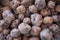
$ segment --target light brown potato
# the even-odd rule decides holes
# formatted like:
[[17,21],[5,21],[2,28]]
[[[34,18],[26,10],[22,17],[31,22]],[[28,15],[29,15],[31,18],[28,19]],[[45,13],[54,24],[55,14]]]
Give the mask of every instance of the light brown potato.
[[36,9],[35,5],[31,5],[30,7],[29,5],[29,11],[33,13],[37,13],[37,7]]
[[26,10],[25,6],[21,5],[17,7],[16,10],[17,14],[24,14]]
[[47,25],[49,25],[53,23],[53,18],[48,16],[44,17],[43,23]]

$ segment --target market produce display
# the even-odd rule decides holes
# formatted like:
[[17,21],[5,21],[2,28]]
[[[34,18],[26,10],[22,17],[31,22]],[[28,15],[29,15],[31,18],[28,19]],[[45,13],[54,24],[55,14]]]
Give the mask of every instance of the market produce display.
[[60,0],[0,0],[0,40],[60,40]]

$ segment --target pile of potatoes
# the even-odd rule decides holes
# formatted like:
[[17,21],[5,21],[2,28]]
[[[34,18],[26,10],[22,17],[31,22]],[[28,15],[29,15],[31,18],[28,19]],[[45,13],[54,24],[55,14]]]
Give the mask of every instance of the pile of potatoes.
[[60,40],[60,0],[0,0],[0,40]]

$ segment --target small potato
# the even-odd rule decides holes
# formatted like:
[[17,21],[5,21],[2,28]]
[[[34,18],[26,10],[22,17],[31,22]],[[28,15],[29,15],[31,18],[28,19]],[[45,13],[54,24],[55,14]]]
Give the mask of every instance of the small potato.
[[9,27],[9,23],[8,25],[4,20],[0,20],[0,27],[4,28],[8,28]]
[[43,9],[42,9],[40,13],[41,13],[42,16],[47,16],[51,14],[50,10],[47,8]]
[[51,1],[48,1],[48,7],[52,9],[55,7],[55,2]]
[[16,10],[17,14],[24,14],[26,10],[25,6],[21,5],[17,7]]
[[19,14],[18,17],[18,19],[22,21],[23,20],[25,15],[23,14]]
[[43,23],[47,25],[49,25],[53,23],[53,18],[48,16],[44,17]]
[[34,0],[22,0],[21,3],[21,5],[23,5],[27,8],[31,5],[33,4]]
[[13,9],[15,9],[20,5],[20,1],[16,0],[12,0],[10,3],[10,7]]
[[17,28],[20,22],[17,18],[16,20],[13,21],[11,25],[11,28]]
[[35,5],[39,11],[40,10],[43,9],[46,5],[46,4],[45,0],[35,0]]
[[34,36],[38,36],[41,30],[41,28],[36,26],[33,26],[30,32],[31,35]]
[[16,37],[20,36],[20,33],[18,29],[14,28],[15,29],[12,29],[10,33],[11,37]]
[[29,24],[31,22],[30,18],[26,17],[23,19],[23,23],[25,23]]
[[42,23],[42,16],[40,14],[36,13],[35,13],[31,15],[31,21],[34,26],[40,26]]
[[25,34],[29,33],[29,32],[31,29],[30,25],[29,25],[25,23],[20,23],[22,24],[19,24],[18,28],[21,33],[21,34]]
[[5,21],[6,22],[10,24],[11,22],[11,20],[12,22],[15,18],[13,14],[10,10],[5,9],[2,14],[3,18]]
[[36,9],[35,5],[31,5],[30,7],[29,5],[29,11],[33,13],[37,13],[37,7]]
[[44,29],[40,32],[40,36],[41,40],[51,40],[52,39],[52,35],[53,35],[51,31],[48,30],[50,29]]
[[54,22],[58,22],[58,15],[53,15],[52,17],[54,21]]
[[59,31],[59,26],[57,24],[53,24],[49,26],[49,29],[55,33]]

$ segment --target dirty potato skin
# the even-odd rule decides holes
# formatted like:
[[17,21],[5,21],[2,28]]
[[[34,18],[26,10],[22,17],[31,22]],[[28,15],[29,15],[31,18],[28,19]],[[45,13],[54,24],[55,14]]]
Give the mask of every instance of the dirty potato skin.
[[32,36],[38,36],[41,30],[41,28],[37,26],[33,26],[30,33]]
[[15,28],[13,29],[12,29],[10,34],[12,38],[13,37],[18,37],[20,34],[19,30]]
[[22,35],[23,34],[27,34],[31,29],[30,25],[29,25],[25,23],[20,23],[22,24],[19,24],[18,28]]
[[47,16],[51,14],[50,9],[46,8],[44,9],[42,9],[40,13],[41,13],[42,16]]
[[13,21],[11,25],[12,28],[17,28],[20,22],[17,18],[16,20]]
[[19,14],[18,17],[19,20],[23,20],[25,15],[23,14]]
[[55,7],[55,2],[51,1],[48,1],[48,7],[52,9]]
[[23,19],[23,23],[27,23],[27,24],[31,23],[31,22],[30,18],[27,17]]
[[37,7],[36,9],[35,5],[31,5],[30,7],[29,5],[29,11],[33,13],[37,13]]
[[26,9],[25,6],[21,5],[20,7],[19,5],[16,9],[18,15],[19,14],[21,13],[21,14],[25,13]]
[[39,10],[43,9],[46,5],[46,4],[45,0],[35,0],[35,5],[38,9]]
[[13,21],[15,18],[12,12],[11,12],[9,7],[8,6],[3,8],[3,12],[2,15],[4,20],[9,22],[6,22],[10,24],[12,20]]
[[10,3],[10,7],[14,10],[21,4],[20,1],[16,0],[12,0]]
[[58,0],[0,0],[0,40],[60,40],[60,1]]
[[40,34],[41,40],[51,40],[52,39],[52,35],[53,35],[51,31],[48,30],[50,29],[43,29]]
[[48,25],[52,23],[53,23],[53,18],[48,16],[46,17],[44,17],[43,22],[44,24]]
[[35,13],[31,15],[31,21],[34,26],[40,26],[42,23],[42,16],[40,14],[36,13]]
[[59,26],[57,24],[53,24],[49,26],[49,29],[54,32],[54,33],[59,31]]

